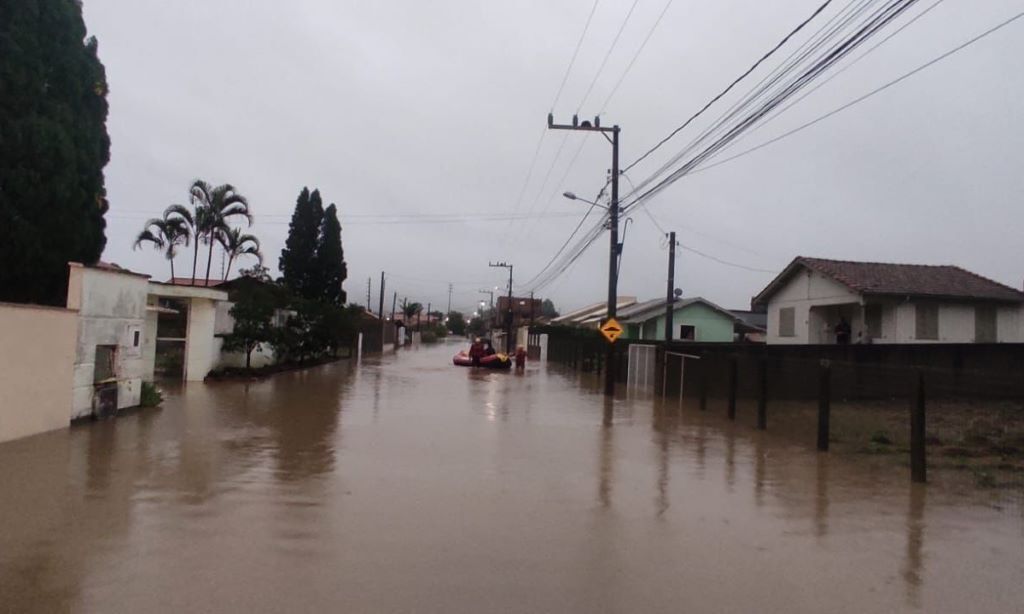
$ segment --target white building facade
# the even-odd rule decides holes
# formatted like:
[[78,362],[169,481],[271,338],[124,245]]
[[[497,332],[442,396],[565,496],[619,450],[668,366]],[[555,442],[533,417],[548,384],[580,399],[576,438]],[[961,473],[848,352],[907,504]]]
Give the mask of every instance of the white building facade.
[[843,321],[849,326],[849,343],[1024,343],[1024,293],[956,267],[836,261],[801,257],[796,259],[754,299],[753,303],[767,308],[767,343],[772,344],[829,344],[837,342],[837,329]]

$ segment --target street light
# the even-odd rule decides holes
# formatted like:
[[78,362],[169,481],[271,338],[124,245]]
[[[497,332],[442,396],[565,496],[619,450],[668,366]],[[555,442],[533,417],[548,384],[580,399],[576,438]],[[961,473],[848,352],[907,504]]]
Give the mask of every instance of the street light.
[[566,198],[570,200],[578,200],[591,205],[604,209],[608,210],[608,207],[597,202],[588,200],[577,196],[574,192],[564,192],[563,195]]

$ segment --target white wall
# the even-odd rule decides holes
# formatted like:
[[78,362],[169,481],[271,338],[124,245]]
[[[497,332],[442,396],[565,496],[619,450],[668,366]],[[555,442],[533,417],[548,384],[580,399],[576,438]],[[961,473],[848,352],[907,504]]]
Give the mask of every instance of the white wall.
[[[159,312],[147,309],[145,320],[143,350],[143,381],[148,382],[153,382],[155,378],[156,340],[157,335]],[[155,303],[155,297],[150,297],[149,302]]]
[[[71,419],[82,417],[92,414],[96,345],[117,345],[115,367],[118,390],[118,409],[136,406],[140,403],[142,378],[145,371],[142,340],[145,331],[147,288],[148,279],[143,275],[86,267],[71,262],[68,300],[67,307],[78,311],[78,327],[72,391]],[[140,346],[134,346],[133,331],[140,331]]]
[[0,442],[68,426],[70,420],[69,409],[71,405],[77,319],[75,311],[49,307],[0,303],[0,423]]
[[[811,306],[836,305],[862,302],[860,295],[819,273],[804,269],[793,275],[769,300],[767,318],[767,342],[771,344],[806,344],[819,342],[821,322],[810,313]],[[795,337],[779,337],[779,310],[786,307],[794,307]]]
[[[975,343],[975,303],[944,303],[939,305],[938,340],[916,340],[916,304],[912,302],[902,302],[896,308],[896,329],[892,342],[903,343]],[[1024,337],[1020,324],[1024,306],[1008,306],[997,307],[997,342],[1004,343],[1024,342]]]
[[205,298],[192,297],[190,305],[186,345],[185,368],[185,381],[203,381],[205,377],[216,365],[219,357],[222,340],[214,336],[217,301]]

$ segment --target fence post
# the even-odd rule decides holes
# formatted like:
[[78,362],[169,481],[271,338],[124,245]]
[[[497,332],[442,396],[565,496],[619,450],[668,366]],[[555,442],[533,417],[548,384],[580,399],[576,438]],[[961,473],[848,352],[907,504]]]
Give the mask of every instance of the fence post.
[[736,404],[738,372],[737,357],[731,357],[729,367],[729,380],[728,403],[727,415],[730,420],[735,420],[736,416]]
[[910,432],[911,475],[912,482],[926,483],[925,419],[925,389],[924,372],[918,371],[917,376],[916,395],[911,409]]
[[818,414],[817,447],[818,451],[829,451],[830,421],[830,361],[826,359],[820,360],[819,375],[819,393]]
[[699,409],[704,412],[707,408],[707,399],[708,375],[707,354],[701,360],[699,370],[700,375],[699,392]]
[[757,413],[757,429],[762,430],[766,430],[767,426],[767,395],[768,391],[767,364],[767,360],[762,356],[758,364],[759,389]]

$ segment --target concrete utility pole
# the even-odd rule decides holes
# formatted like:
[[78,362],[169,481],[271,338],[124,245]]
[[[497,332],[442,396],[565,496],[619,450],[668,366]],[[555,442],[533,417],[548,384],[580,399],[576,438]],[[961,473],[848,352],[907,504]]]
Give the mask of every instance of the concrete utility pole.
[[[548,128],[558,130],[576,130],[600,132],[612,144],[611,199],[608,209],[610,237],[607,316],[609,320],[616,316],[617,300],[618,262],[622,249],[619,239],[618,219],[619,215],[619,141],[620,129],[617,124],[609,128],[600,126],[600,116],[595,117],[593,123],[585,120],[581,123],[575,114],[572,119],[572,124],[559,125],[554,123],[553,114],[548,113]],[[614,344],[609,343],[606,356],[606,365],[604,394],[614,395],[616,373]],[[611,139],[606,135],[611,132]]]
[[372,277],[368,277],[367,285],[366,304],[367,311],[371,311],[371,299],[372,281]]
[[393,300],[391,312],[391,324],[393,328],[394,347],[397,349],[398,345],[397,329],[394,325],[395,317],[395,312],[397,300],[397,291],[395,291],[393,295]]
[[451,301],[453,290],[453,284],[449,282],[448,287],[448,299],[447,310],[445,314],[446,318],[451,312]]
[[379,309],[378,313],[381,326],[381,346],[380,351],[383,352],[385,339],[385,329],[386,323],[383,312],[384,304],[385,278],[384,272],[382,271],[381,276],[381,280],[379,292]]
[[673,337],[674,293],[675,253],[676,243],[676,233],[673,231],[669,233],[669,253],[668,272],[666,302],[665,325],[665,342],[671,342]]
[[[508,293],[508,310],[506,316],[506,353],[511,355],[513,347],[512,332],[514,318],[513,315],[512,294],[513,284],[513,265],[504,262],[494,263],[489,263],[489,267],[502,268],[506,268],[509,270]],[[492,296],[492,307],[493,305],[493,294]]]
[[431,323],[431,309],[432,303],[428,302],[427,310],[428,320],[428,328],[430,327]]

